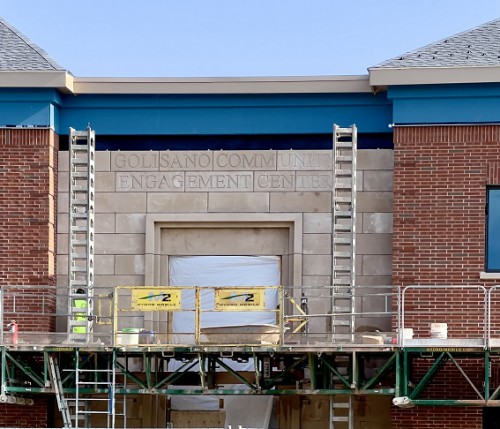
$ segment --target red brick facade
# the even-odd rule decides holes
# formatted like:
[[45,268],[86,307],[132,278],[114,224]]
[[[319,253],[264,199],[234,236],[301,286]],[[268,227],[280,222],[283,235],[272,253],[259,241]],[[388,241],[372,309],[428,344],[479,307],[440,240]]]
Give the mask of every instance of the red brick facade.
[[[57,160],[58,140],[53,131],[48,129],[0,129],[0,149],[2,160],[0,167],[0,251],[0,285],[55,285],[55,261],[56,249],[55,228],[56,218]],[[47,398],[35,397],[35,406],[0,405],[0,426],[47,427]],[[47,293],[47,290],[22,288],[17,291],[15,312],[32,311],[39,314],[40,293]],[[33,316],[25,317],[16,316],[21,331],[51,331],[54,327],[54,317]],[[6,295],[5,304],[5,314],[14,309],[12,300]],[[55,300],[45,298],[45,303],[49,305],[44,311],[50,311],[50,306],[55,307]]]
[[[393,284],[399,286],[416,285],[479,285],[488,288],[495,284],[494,280],[480,280],[480,272],[484,271],[485,253],[485,223],[486,185],[500,183],[500,126],[480,126],[448,126],[396,127],[394,137],[394,211]],[[480,338],[484,328],[483,303],[484,295],[476,291],[449,288],[441,291],[420,291],[407,296],[405,326],[414,328],[416,335],[429,330],[429,323],[434,322],[447,322],[449,336],[457,338]],[[410,410],[395,410],[393,416],[394,428],[482,428],[481,409],[467,408],[418,407]],[[461,392],[468,387],[462,377],[453,375],[454,370],[447,365],[444,379],[433,384],[434,392],[425,392],[432,397],[445,397],[449,394]],[[484,368],[473,366],[469,368],[479,384],[484,374]]]

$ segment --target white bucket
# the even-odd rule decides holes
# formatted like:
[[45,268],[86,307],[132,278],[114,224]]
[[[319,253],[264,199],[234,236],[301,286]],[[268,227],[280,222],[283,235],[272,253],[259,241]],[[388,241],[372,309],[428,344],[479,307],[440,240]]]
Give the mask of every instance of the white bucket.
[[447,323],[431,323],[430,326],[430,332],[431,338],[440,339],[447,339]]
[[123,328],[122,332],[119,336],[119,342],[123,345],[138,345],[139,343],[139,336],[141,329],[137,328]]
[[403,339],[407,340],[409,339],[413,339],[414,333],[414,332],[413,328],[404,328],[403,331]]

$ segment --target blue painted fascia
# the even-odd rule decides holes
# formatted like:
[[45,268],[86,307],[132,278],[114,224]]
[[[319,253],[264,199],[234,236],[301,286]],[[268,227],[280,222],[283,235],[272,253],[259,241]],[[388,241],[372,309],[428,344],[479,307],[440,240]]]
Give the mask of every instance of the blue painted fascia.
[[50,127],[56,130],[57,124],[57,110],[61,102],[60,94],[55,89],[26,88],[20,89],[4,88],[0,90],[0,126]]
[[294,94],[236,95],[63,95],[60,119],[57,131],[61,134],[66,134],[69,127],[84,128],[89,123],[101,135],[220,135],[253,134],[306,134],[331,133],[333,122],[345,126],[355,123],[361,132],[372,133],[388,132],[388,126],[392,121],[392,107],[385,94],[356,93],[358,94]]
[[500,123],[500,83],[488,83],[486,84],[459,84],[437,85],[396,86],[388,88],[387,95],[393,105],[394,124],[454,124],[465,123],[469,124],[478,123]]

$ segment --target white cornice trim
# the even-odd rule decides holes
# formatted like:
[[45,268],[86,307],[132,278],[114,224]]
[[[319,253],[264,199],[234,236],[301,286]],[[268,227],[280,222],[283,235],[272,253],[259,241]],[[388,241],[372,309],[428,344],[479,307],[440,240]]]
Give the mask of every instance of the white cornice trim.
[[267,77],[245,78],[88,78],[74,77],[74,94],[80,94],[268,94],[291,93],[296,94],[305,93],[364,93],[371,92],[367,74],[358,76],[329,76],[307,77]]
[[52,88],[60,90],[62,92],[73,92],[73,81],[74,77],[66,71],[0,71],[0,88]]
[[440,84],[479,83],[483,83],[500,82],[500,66],[473,66],[469,67],[420,67],[398,68],[369,68],[369,80],[372,87],[384,86],[405,85]]

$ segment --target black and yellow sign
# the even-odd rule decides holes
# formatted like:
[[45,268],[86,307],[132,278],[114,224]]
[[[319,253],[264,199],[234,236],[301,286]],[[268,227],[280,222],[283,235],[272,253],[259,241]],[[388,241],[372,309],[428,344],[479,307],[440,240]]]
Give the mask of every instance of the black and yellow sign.
[[161,288],[149,289],[141,287],[132,289],[131,302],[131,309],[141,311],[156,311],[181,310],[181,291],[177,289],[171,289],[169,288],[165,289]]
[[232,311],[237,310],[249,311],[250,310],[261,310],[265,309],[265,290],[258,288],[215,288],[215,310],[221,311],[228,310]]

